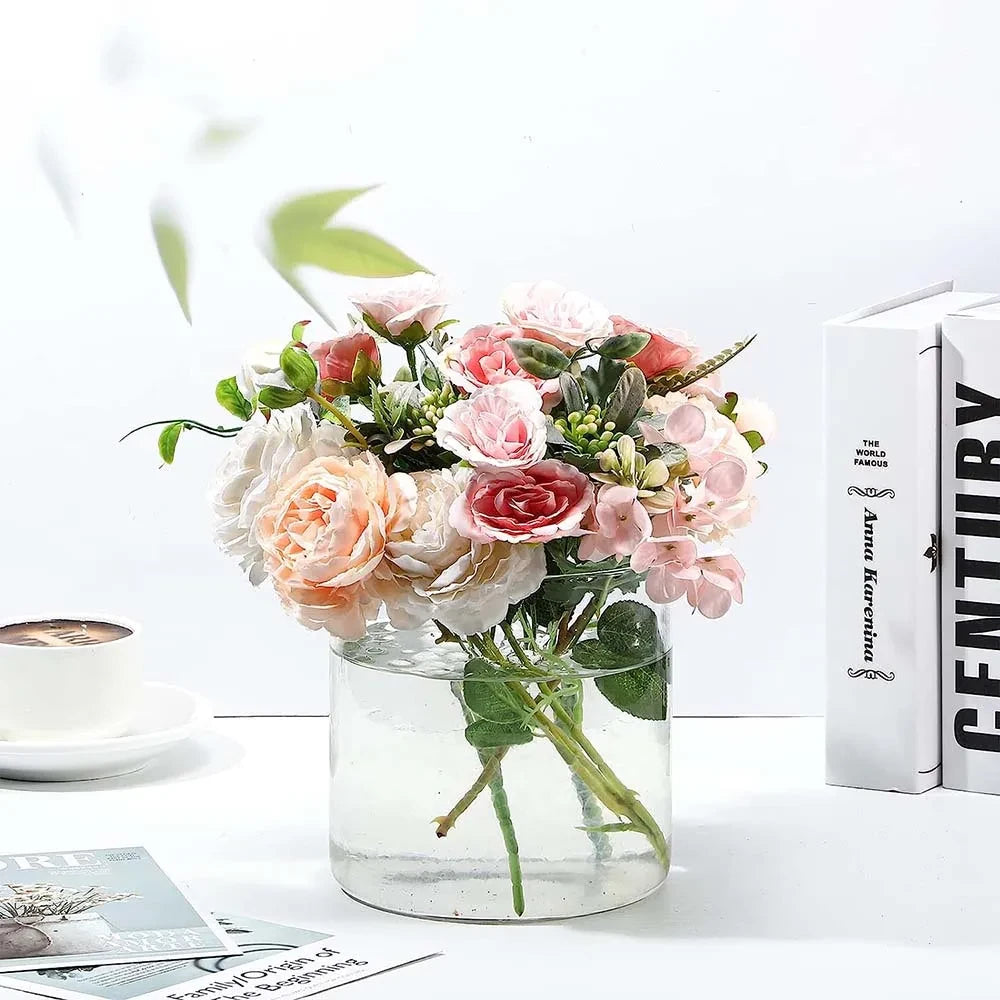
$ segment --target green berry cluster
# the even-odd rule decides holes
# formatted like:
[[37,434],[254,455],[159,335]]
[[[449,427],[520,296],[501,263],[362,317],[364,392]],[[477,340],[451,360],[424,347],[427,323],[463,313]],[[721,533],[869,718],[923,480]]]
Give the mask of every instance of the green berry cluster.
[[450,383],[446,383],[442,388],[431,392],[420,400],[418,404],[409,406],[404,417],[403,424],[406,431],[412,437],[428,437],[433,435],[438,422],[444,414],[445,408],[457,400],[458,395]]
[[595,404],[586,411],[572,411],[565,418],[561,417],[554,420],[554,424],[569,444],[581,453],[595,455],[607,449],[611,443],[621,437],[621,433],[616,430],[615,422],[602,420],[602,408]]

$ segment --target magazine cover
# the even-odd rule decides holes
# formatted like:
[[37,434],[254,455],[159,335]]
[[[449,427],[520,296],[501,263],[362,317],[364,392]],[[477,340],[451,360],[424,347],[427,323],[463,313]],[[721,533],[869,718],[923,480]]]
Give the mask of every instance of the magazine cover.
[[437,955],[436,950],[408,944],[404,950],[381,939],[348,938],[236,916],[221,916],[218,923],[241,948],[239,955],[168,962],[147,962],[114,966],[58,969],[17,973],[0,977],[0,995],[9,987],[11,1000],[29,1000],[25,993],[61,1000],[140,1000],[264,1000],[295,1000]]
[[200,912],[142,847],[127,848],[12,855],[0,855],[0,972],[220,956],[238,953],[239,949],[211,917]]

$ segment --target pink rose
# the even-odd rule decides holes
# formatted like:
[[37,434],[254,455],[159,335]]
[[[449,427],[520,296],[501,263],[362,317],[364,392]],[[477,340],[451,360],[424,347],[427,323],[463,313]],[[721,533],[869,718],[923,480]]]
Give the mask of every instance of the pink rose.
[[614,336],[642,332],[650,334],[650,341],[641,351],[629,360],[643,372],[648,381],[669,371],[682,369],[689,364],[694,355],[694,350],[687,342],[687,335],[679,331],[670,331],[669,335],[649,328],[644,328],[621,316],[616,315],[611,317]]
[[416,485],[407,474],[388,476],[379,461],[369,453],[354,460],[339,456],[317,457],[281,486],[276,496],[259,514],[255,526],[258,541],[266,557],[266,568],[283,603],[309,628],[323,628],[340,638],[357,639],[365,634],[366,620],[377,610],[379,601],[371,597],[364,584],[384,557],[387,538],[411,517],[416,505]]
[[584,534],[580,523],[593,505],[594,491],[588,477],[575,467],[556,460],[546,460],[524,470],[480,471],[473,476],[463,494],[451,506],[450,522],[459,533],[475,541],[546,542],[554,538]]
[[598,493],[593,519],[593,530],[580,541],[579,558],[585,561],[600,561],[615,555],[619,557],[632,554],[640,544],[649,538],[652,530],[649,514],[638,500],[638,488],[607,484],[601,487]]
[[435,438],[442,448],[478,467],[501,469],[525,468],[536,464],[544,458],[546,447],[546,422],[542,410],[542,399],[537,390],[527,382],[514,381],[478,389],[468,399],[455,402],[446,408],[436,427]]
[[547,402],[558,398],[558,381],[540,379],[524,371],[520,366],[508,342],[511,338],[525,338],[528,332],[509,325],[479,325],[469,329],[459,339],[449,342],[440,355],[442,371],[456,385],[470,392],[486,386],[500,384],[513,380],[522,380],[533,384]]
[[568,352],[583,346],[590,340],[602,341],[612,334],[612,326],[610,316],[605,308],[581,293],[567,290],[553,281],[541,281],[533,283],[516,283],[509,286],[503,295],[503,309],[510,323],[524,331],[526,336],[545,341]]
[[416,323],[420,328],[420,334],[408,336],[407,340],[418,342],[433,330],[445,317],[447,304],[441,281],[435,276],[422,272],[416,272],[410,275],[373,284],[363,292],[350,297],[350,301],[360,310],[386,331],[392,337],[399,337]]
[[320,381],[329,380],[344,384],[352,383],[353,373],[358,356],[362,354],[367,356],[375,372],[381,371],[381,357],[375,338],[362,327],[352,333],[310,346],[309,351],[317,365]]

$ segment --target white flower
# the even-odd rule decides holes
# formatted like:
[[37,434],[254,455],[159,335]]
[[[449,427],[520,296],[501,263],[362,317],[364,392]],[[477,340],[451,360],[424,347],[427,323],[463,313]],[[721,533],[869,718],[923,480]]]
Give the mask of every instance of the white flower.
[[527,381],[513,380],[507,382],[478,389],[467,400],[459,400],[446,408],[436,427],[435,437],[441,447],[476,466],[499,469],[527,468],[541,461],[546,451],[546,421],[542,412],[543,400],[538,391]]
[[372,284],[363,291],[348,298],[361,311],[387,330],[391,336],[398,336],[414,323],[419,323],[425,333],[429,333],[444,319],[447,308],[447,299],[441,280],[436,276],[423,272],[415,272],[409,275]]
[[753,430],[757,431],[766,443],[770,443],[774,438],[777,428],[777,422],[773,410],[764,402],[755,398],[740,397],[737,404],[737,411],[736,428],[741,434]]
[[602,340],[611,335],[613,326],[608,309],[579,292],[569,291],[553,281],[540,281],[533,283],[516,283],[508,286],[503,295],[503,310],[512,324],[561,348],[574,349],[581,347],[590,339]]
[[345,433],[340,426],[326,421],[317,424],[308,406],[301,405],[272,413],[268,422],[258,413],[237,434],[219,470],[210,497],[214,512],[216,540],[224,552],[239,559],[241,567],[248,572],[252,584],[257,585],[265,578],[265,557],[255,533],[256,519],[275,496],[281,482],[296,474],[315,458],[343,454]]
[[476,543],[458,534],[449,522],[449,509],[468,484],[473,471],[456,467],[450,470],[421,471],[411,474],[417,488],[417,508],[404,529],[390,536],[384,559],[366,585],[384,600],[392,624],[399,629],[413,629],[434,618],[459,635],[476,634],[503,621],[509,606],[531,595],[540,587],[547,569],[542,545],[513,545],[505,543]]
[[263,386],[267,385],[283,387],[288,387],[280,366],[280,355],[288,341],[257,345],[250,349],[245,356],[236,375],[237,385],[240,391],[248,400],[252,400]]

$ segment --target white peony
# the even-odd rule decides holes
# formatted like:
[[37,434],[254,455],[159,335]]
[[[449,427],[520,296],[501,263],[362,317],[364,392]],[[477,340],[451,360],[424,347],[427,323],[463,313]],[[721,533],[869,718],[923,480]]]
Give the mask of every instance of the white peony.
[[502,307],[510,323],[539,339],[547,341],[562,349],[572,350],[584,346],[589,339],[603,340],[612,334],[613,324],[608,309],[579,292],[571,291],[552,281],[540,281],[533,283],[516,283],[508,286],[503,295]]
[[411,630],[434,618],[459,635],[475,634],[494,626],[504,619],[509,606],[531,595],[540,587],[547,569],[542,545],[472,542],[458,533],[449,522],[449,509],[468,484],[473,471],[456,467],[450,470],[421,471],[411,474],[417,488],[417,508],[405,527],[389,537],[385,558],[365,585],[384,601],[393,627]]
[[257,585],[266,578],[265,556],[256,536],[256,523],[259,515],[275,496],[281,483],[297,473],[315,458],[344,454],[345,431],[338,425],[322,420],[318,425],[307,405],[272,412],[268,422],[258,413],[237,434],[218,472],[210,497],[215,519],[215,537],[223,552],[240,560],[241,567],[248,572],[252,584]]
[[267,385],[283,387],[288,387],[280,366],[280,356],[288,341],[257,345],[246,353],[236,376],[237,385],[241,392],[248,400],[252,400],[263,386]]

